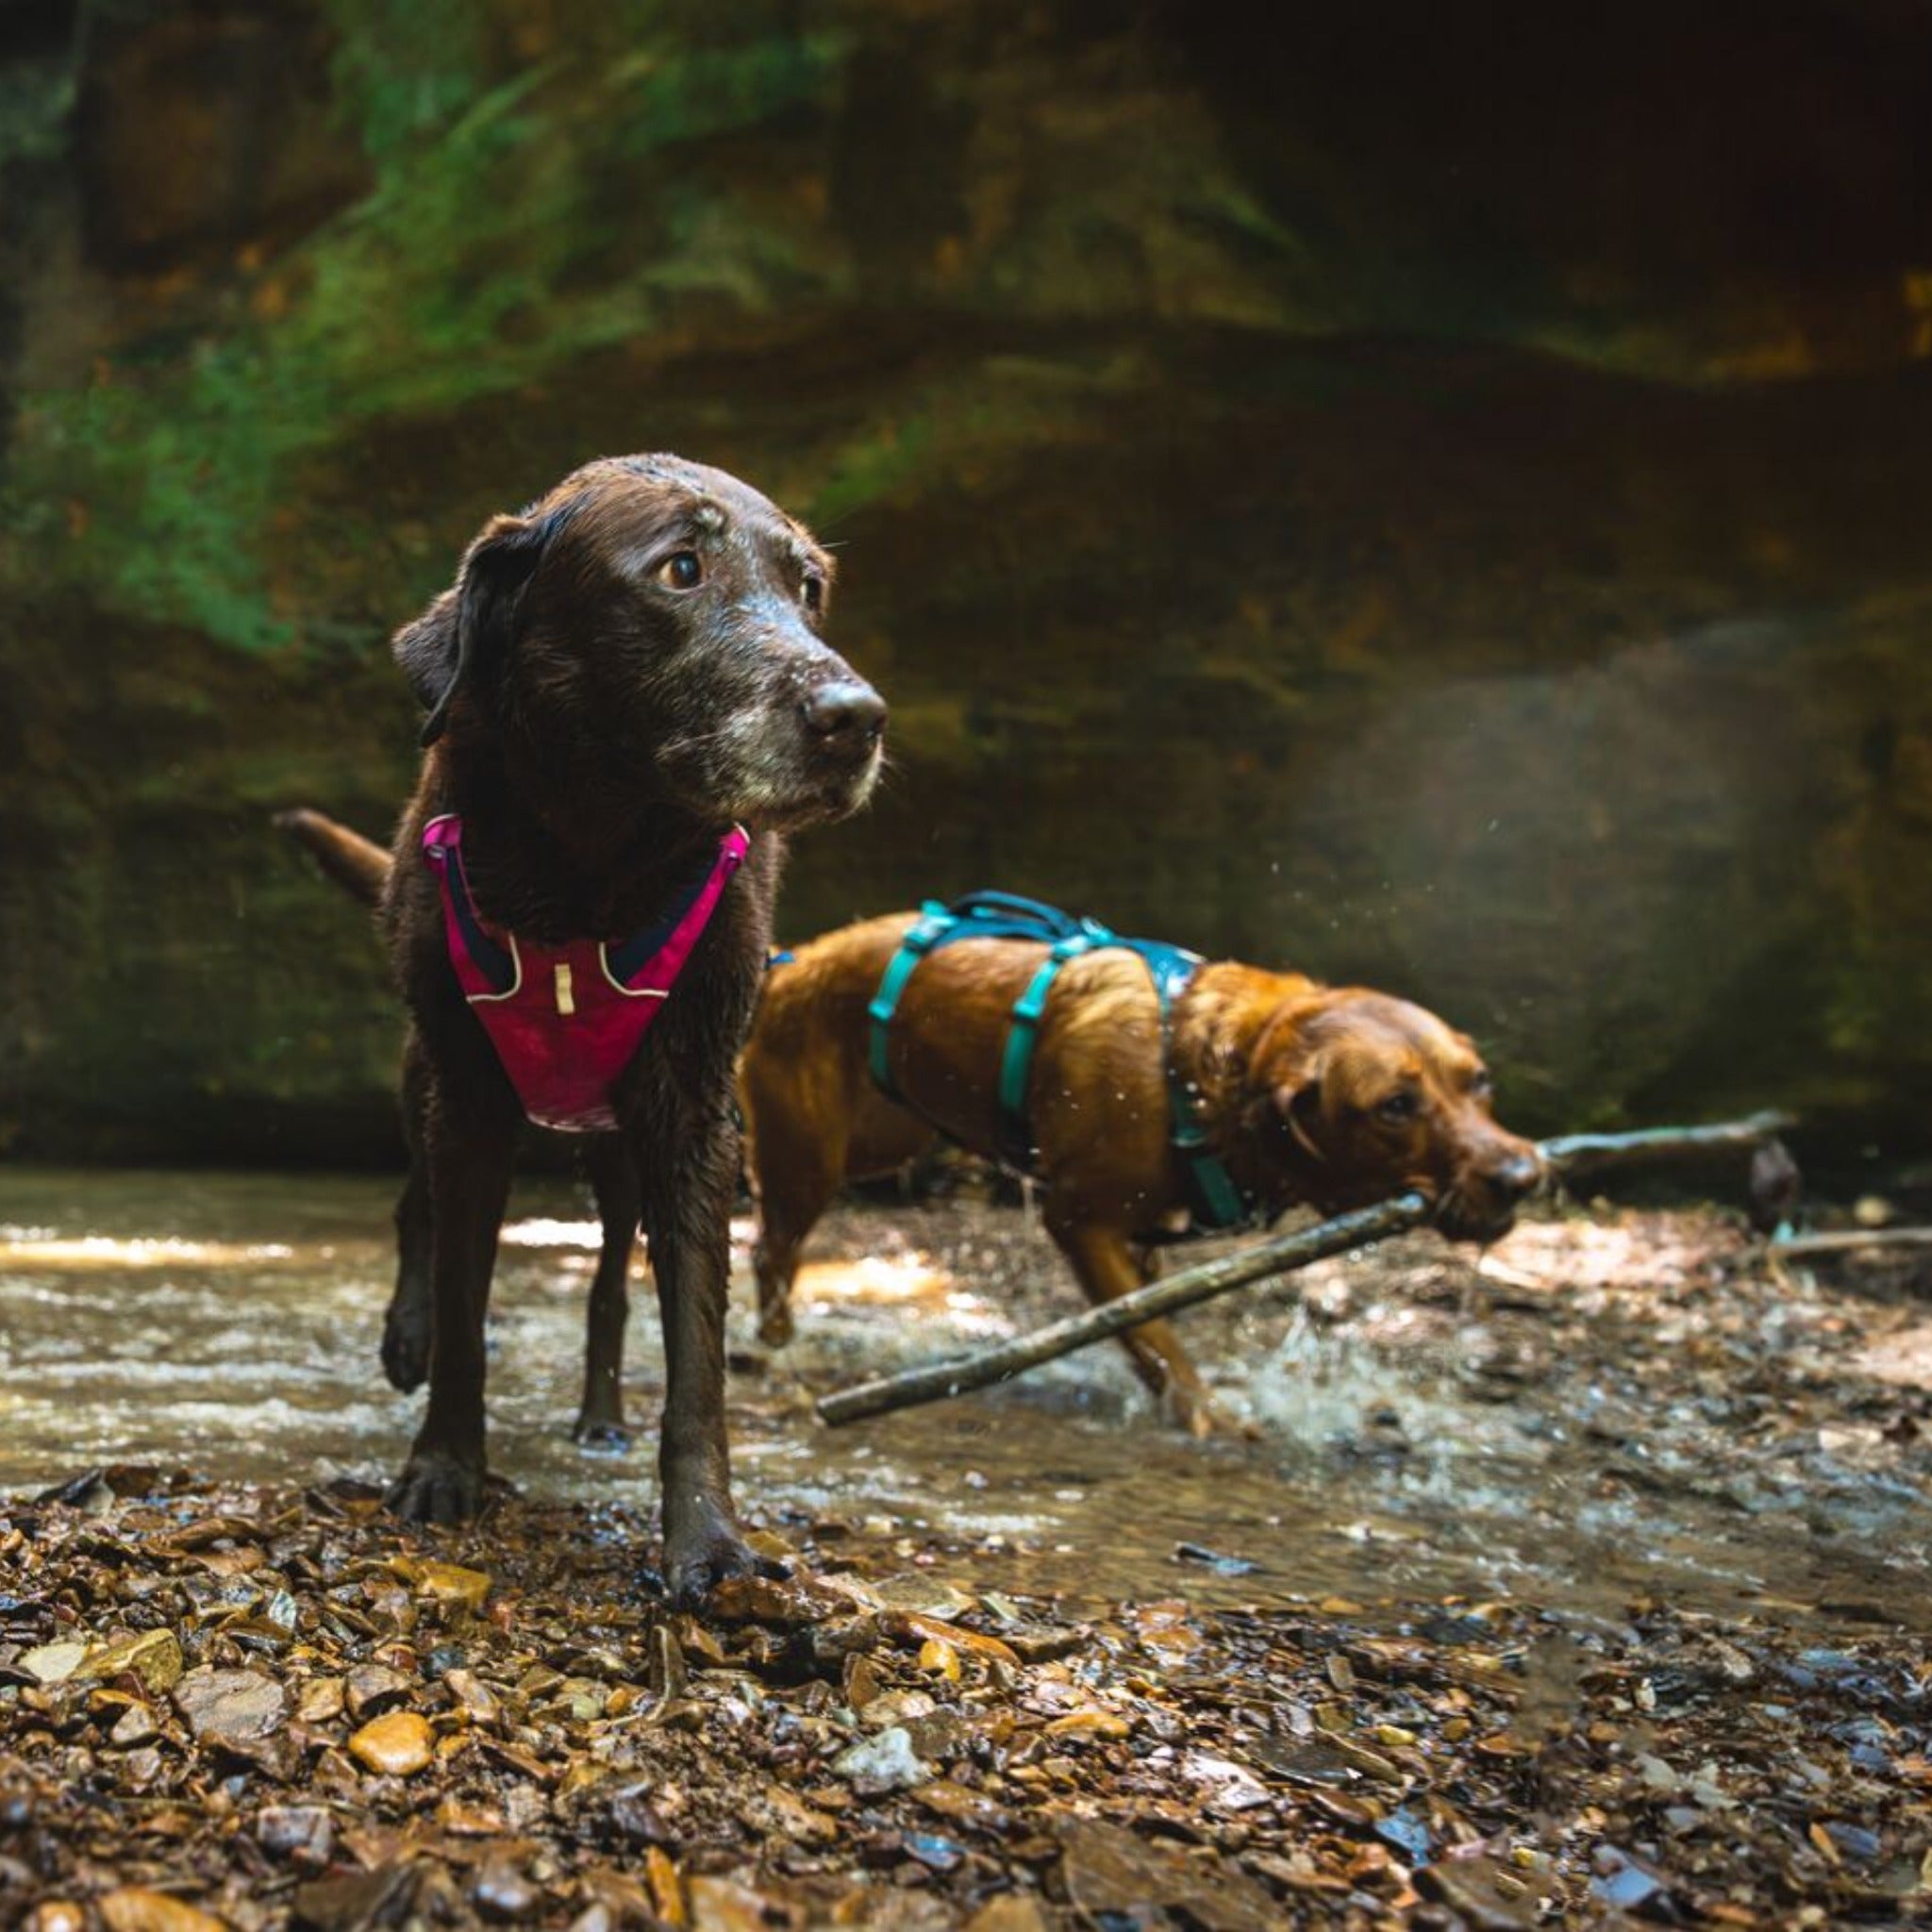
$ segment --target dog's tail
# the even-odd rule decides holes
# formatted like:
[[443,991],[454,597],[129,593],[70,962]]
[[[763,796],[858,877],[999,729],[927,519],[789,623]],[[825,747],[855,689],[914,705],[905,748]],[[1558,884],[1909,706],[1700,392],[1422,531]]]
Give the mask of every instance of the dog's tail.
[[390,852],[318,811],[299,807],[275,814],[275,824],[308,851],[325,874],[364,905],[375,906],[389,878],[391,863]]

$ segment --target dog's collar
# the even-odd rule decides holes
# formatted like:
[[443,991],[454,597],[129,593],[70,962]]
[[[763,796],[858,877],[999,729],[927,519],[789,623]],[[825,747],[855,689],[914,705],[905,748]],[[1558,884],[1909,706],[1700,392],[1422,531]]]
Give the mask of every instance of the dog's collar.
[[622,941],[578,940],[553,946],[539,945],[487,924],[475,907],[462,861],[462,819],[451,813],[432,820],[422,833],[423,858],[438,873],[449,958],[462,994],[484,1026],[528,1117],[541,1124],[568,1131],[598,1131],[616,1126],[613,1088],[689,961],[728,883],[749,851],[749,835],[736,825],[722,837],[708,869],[645,929]]

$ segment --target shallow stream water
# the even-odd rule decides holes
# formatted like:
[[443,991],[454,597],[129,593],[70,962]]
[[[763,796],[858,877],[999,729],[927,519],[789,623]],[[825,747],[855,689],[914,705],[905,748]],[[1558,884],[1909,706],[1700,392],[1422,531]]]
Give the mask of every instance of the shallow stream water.
[[[1807,1615],[1826,1628],[1879,1620],[1932,1628],[1923,1573],[1927,1520],[1921,1485],[1890,1474],[1775,1450],[1776,1483],[1749,1490],[1641,1442],[1609,1452],[1572,1385],[1562,1395],[1529,1375],[1507,1400],[1478,1392],[1439,1344],[1404,1351],[1398,1302],[1379,1310],[1395,1345],[1371,1350],[1312,1324],[1287,1294],[1264,1292],[1190,1319],[1186,1332],[1231,1409],[1253,1422],[1255,1439],[1195,1443],[1158,1424],[1114,1348],[1068,1357],[1007,1388],[834,1432],[815,1421],[810,1399],[842,1384],[989,1340],[1075,1305],[1048,1245],[1015,1210],[956,1202],[913,1209],[846,1208],[828,1221],[800,1284],[797,1341],[777,1355],[756,1346],[742,1266],[749,1223],[736,1223],[731,1408],[738,1492],[748,1516],[777,1528],[831,1519],[962,1539],[985,1551],[989,1587],[1229,1604],[1468,1595],[1611,1616],[1645,1594],[1712,1611]],[[89,1173],[0,1170],[0,1489],[40,1489],[99,1464],[134,1460],[260,1481],[382,1478],[401,1462],[421,1407],[383,1382],[375,1353],[391,1272],[391,1184],[370,1177]],[[573,1189],[553,1180],[520,1189],[503,1248],[491,1324],[492,1467],[530,1493],[650,1504],[661,1362],[646,1274],[636,1274],[626,1394],[637,1444],[623,1456],[588,1456],[568,1440],[579,1388],[583,1304],[597,1231]],[[1548,1261],[1549,1242],[1527,1226],[1499,1251],[1516,1281]],[[1374,1288],[1374,1257],[1328,1277]]]

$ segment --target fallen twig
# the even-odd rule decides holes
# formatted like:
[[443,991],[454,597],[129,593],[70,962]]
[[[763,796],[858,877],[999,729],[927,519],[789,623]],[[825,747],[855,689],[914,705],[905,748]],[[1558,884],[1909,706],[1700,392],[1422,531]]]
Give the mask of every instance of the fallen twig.
[[1878,1248],[1932,1246],[1932,1226],[1911,1226],[1824,1232],[1787,1237],[1771,1242],[1771,1251],[1778,1259]]
[[[1425,1224],[1431,1210],[1421,1195],[1408,1193],[1285,1234],[1267,1237],[1178,1272],[1099,1307],[987,1348],[835,1391],[817,1402],[817,1414],[829,1424],[839,1425],[976,1390],[1163,1315],[1169,1315],[1244,1286]],[[1785,1114],[1764,1113],[1746,1120],[1697,1127],[1563,1137],[1539,1144],[1547,1169],[1557,1176],[1662,1156],[1750,1149],[1791,1124]]]
[[1670,1127],[1617,1133],[1588,1133],[1557,1137],[1539,1144],[1546,1163],[1563,1178],[1640,1163],[1660,1157],[1694,1157],[1712,1153],[1747,1152],[1795,1124],[1791,1115],[1767,1110],[1739,1121],[1690,1127]]
[[979,1351],[837,1391],[817,1403],[818,1414],[829,1424],[838,1424],[967,1391],[1002,1379],[1163,1314],[1169,1314],[1268,1275],[1283,1273],[1424,1224],[1430,1209],[1421,1194],[1409,1193],[1204,1261],[1095,1308]]

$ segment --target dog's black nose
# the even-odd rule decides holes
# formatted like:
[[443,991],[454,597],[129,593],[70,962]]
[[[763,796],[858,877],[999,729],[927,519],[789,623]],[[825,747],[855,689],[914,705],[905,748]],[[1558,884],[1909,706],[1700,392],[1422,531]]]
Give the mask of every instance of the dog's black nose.
[[1536,1158],[1529,1153],[1514,1153],[1507,1157],[1489,1172],[1488,1178],[1495,1191],[1513,1201],[1524,1197],[1533,1191],[1541,1178],[1541,1168]]
[[883,729],[888,708],[878,694],[867,684],[856,678],[836,679],[818,688],[802,707],[808,728],[820,737],[876,738]]

